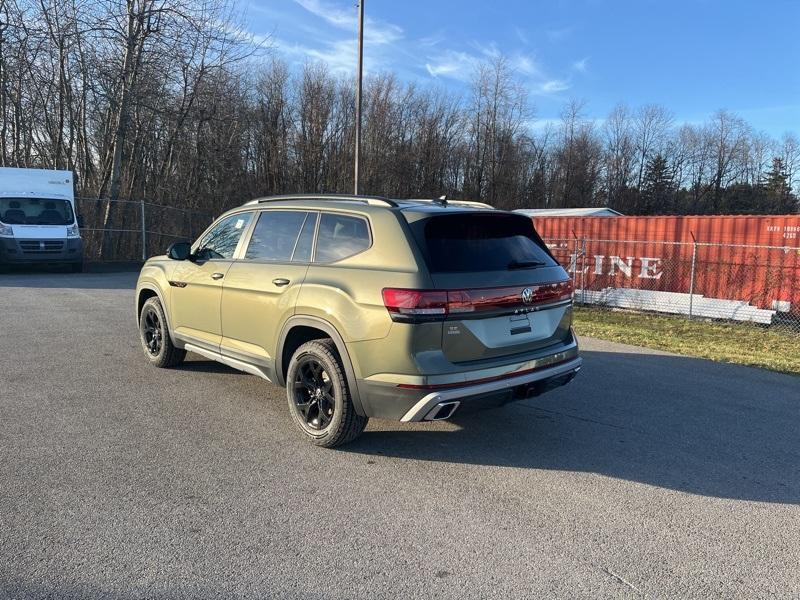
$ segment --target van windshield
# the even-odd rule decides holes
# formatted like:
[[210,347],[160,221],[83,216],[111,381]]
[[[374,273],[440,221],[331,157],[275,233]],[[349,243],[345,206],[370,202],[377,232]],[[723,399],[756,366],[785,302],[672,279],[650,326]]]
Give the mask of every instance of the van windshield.
[[9,225],[70,225],[74,223],[74,215],[70,201],[59,199],[33,198],[0,198],[0,221]]
[[435,216],[414,224],[413,229],[431,273],[445,273],[511,270],[553,266],[557,264],[536,232],[530,218],[505,213],[477,212]]

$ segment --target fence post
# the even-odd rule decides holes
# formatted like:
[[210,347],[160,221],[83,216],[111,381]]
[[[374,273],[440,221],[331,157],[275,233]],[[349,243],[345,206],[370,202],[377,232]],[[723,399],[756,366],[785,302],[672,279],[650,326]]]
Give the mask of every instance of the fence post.
[[586,238],[584,237],[581,241],[581,305],[584,306],[586,305],[585,299],[586,273],[585,267],[586,255]]
[[571,263],[570,267],[572,270],[572,277],[573,291],[578,288],[579,283],[578,279],[579,265],[579,260],[581,249],[579,239],[573,229],[572,233],[574,241],[574,251],[572,252],[570,261]]
[[693,317],[693,298],[695,282],[695,275],[697,251],[697,242],[693,232],[689,231],[693,241],[693,247],[691,267],[690,280],[690,288],[689,292],[690,296],[689,301],[689,319],[691,320]]
[[141,222],[142,248],[142,260],[143,262],[147,260],[147,249],[146,226],[145,203],[144,198],[142,198],[140,205]]
[[578,284],[578,271],[579,245],[579,241],[573,230],[572,234],[574,241],[574,248],[571,254],[570,263],[570,267],[568,267],[572,269],[571,280],[572,278],[573,291],[577,288]]

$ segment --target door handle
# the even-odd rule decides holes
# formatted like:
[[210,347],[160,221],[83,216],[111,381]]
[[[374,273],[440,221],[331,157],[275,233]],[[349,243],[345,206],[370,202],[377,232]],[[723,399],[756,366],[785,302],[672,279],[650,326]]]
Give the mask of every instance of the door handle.
[[211,277],[212,279],[217,280],[222,279],[224,276],[224,274],[219,272],[216,272],[211,275]]
[[285,278],[277,278],[272,280],[272,283],[277,286],[280,287],[288,285],[290,282],[290,280]]

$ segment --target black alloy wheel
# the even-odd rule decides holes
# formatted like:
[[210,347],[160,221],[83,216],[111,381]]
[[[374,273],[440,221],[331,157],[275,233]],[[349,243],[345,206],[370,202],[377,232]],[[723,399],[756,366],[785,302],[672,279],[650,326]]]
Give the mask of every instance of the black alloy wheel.
[[143,336],[145,345],[152,356],[158,356],[161,350],[164,336],[162,322],[156,310],[152,307],[148,307],[144,315],[143,324]]
[[175,346],[170,335],[167,318],[159,299],[155,297],[150,297],[143,303],[139,317],[139,327],[141,344],[146,357],[151,364],[159,368],[175,367],[183,361],[186,355],[186,350]]
[[309,340],[294,351],[286,372],[286,391],[291,417],[305,437],[318,446],[332,448],[352,441],[363,432],[368,420],[367,416],[357,412],[353,402],[340,352],[332,340],[327,338]]
[[295,404],[302,417],[306,427],[314,431],[321,431],[330,425],[336,406],[335,394],[333,382],[324,365],[313,356],[306,356],[299,362],[294,382],[294,398]]

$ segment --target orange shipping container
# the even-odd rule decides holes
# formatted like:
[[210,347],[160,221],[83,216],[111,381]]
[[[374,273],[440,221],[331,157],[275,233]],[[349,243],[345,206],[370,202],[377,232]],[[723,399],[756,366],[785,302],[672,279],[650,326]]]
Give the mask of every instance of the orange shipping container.
[[709,298],[742,301],[763,309],[800,313],[800,215],[794,216],[668,216],[646,217],[534,217],[535,228],[550,246],[556,256],[575,276],[576,287],[588,290],[631,288],[686,294],[690,292]]

